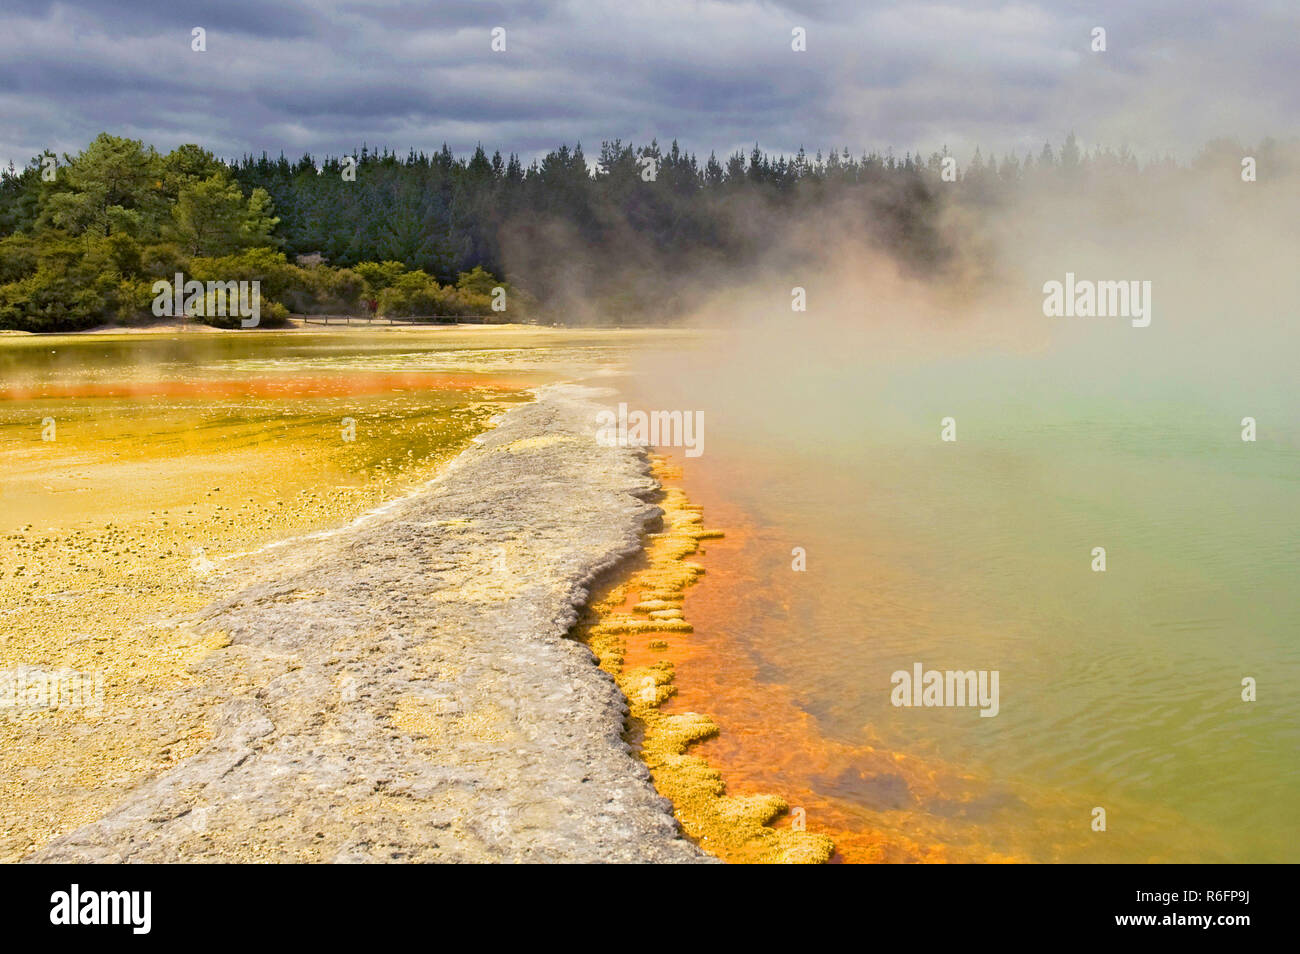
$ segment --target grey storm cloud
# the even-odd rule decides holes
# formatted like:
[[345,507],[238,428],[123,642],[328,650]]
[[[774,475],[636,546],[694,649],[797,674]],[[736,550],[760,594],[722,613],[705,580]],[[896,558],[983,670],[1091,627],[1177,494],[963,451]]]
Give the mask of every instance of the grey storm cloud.
[[[91,0],[51,3],[8,0],[0,14],[0,160],[22,162],[44,149],[76,153],[101,130],[141,138],[163,149],[194,141],[228,158],[247,152],[343,154],[363,143],[392,148],[471,150],[477,142],[530,158],[563,142],[582,142],[590,156],[603,139],[678,141],[702,155],[760,145],[776,153],[845,147],[856,153],[872,149],[1021,152],[1076,131],[1084,144],[1128,145],[1143,155],[1190,154],[1211,137],[1292,137],[1300,117],[1299,5],[1292,0],[1099,0],[856,2],[773,3],[760,0],[658,0],[653,4],[375,0],[316,0],[312,2]],[[1107,29],[1107,52],[1088,49],[1093,27]],[[507,51],[490,50],[490,30],[505,27]],[[191,29],[206,29],[207,52],[191,51]],[[794,27],[807,30],[807,52],[790,49]]]

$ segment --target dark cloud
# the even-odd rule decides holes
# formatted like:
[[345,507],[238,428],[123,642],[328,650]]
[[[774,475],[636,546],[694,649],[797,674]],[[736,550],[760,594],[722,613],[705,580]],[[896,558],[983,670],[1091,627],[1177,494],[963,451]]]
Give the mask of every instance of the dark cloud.
[[[76,152],[100,130],[146,137],[161,149],[194,140],[226,156],[248,151],[344,153],[362,142],[394,148],[469,150],[478,142],[531,156],[565,141],[583,140],[591,153],[603,138],[679,140],[690,150],[723,154],[758,143],[776,152],[846,146],[855,152],[871,148],[1021,151],[1076,129],[1084,141],[1187,154],[1212,136],[1287,136],[1300,120],[1296,43],[1300,6],[1276,0],[1171,0],[859,2],[772,3],[761,0],[663,0],[643,6],[544,1],[524,4],[452,0],[323,0],[273,3],[262,0],[95,0],[54,4],[9,0],[0,16],[0,158],[23,161],[43,148]],[[507,30],[507,52],[492,53],[489,32],[499,25]],[[1090,30],[1107,29],[1107,53],[1088,51]],[[207,53],[190,51],[190,30],[207,30]],[[807,53],[790,50],[791,29],[807,29]]]

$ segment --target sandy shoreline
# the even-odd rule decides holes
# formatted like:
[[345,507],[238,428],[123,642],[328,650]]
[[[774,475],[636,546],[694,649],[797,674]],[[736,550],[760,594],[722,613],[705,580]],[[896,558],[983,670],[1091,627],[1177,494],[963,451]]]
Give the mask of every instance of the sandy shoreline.
[[192,625],[222,646],[195,666],[195,681],[171,702],[179,709],[210,708],[215,738],[175,767],[139,785],[102,818],[58,837],[24,861],[706,861],[710,858],[681,835],[667,800],[656,793],[645,767],[621,737],[627,701],[585,647],[567,637],[595,579],[641,547],[641,534],[660,512],[648,499],[658,490],[642,452],[598,446],[591,438],[593,392],[565,385],[543,389],[536,403],[517,406],[423,490],[340,532],[255,555],[229,568],[242,585],[204,610]]

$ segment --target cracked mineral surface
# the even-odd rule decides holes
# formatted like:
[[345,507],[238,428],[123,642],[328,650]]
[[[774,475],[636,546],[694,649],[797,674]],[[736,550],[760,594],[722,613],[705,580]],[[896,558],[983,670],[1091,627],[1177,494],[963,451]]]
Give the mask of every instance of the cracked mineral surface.
[[567,637],[594,579],[640,548],[641,533],[660,516],[645,454],[636,448],[602,447],[594,439],[597,392],[571,385],[541,389],[536,402],[514,407],[428,485],[341,530],[312,536],[241,558],[224,576],[241,580],[188,623],[218,648],[194,665],[194,683],[171,700],[178,710],[207,706],[213,737],[175,767],[141,783],[103,817],[56,838],[23,860],[51,862],[278,861],[388,862],[393,861],[674,862],[711,860],[680,833],[670,808],[622,737],[627,701],[587,648]]

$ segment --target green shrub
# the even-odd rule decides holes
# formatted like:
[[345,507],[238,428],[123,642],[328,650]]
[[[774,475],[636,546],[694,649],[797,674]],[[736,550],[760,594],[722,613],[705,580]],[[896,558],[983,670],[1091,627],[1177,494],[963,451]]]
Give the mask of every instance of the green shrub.
[[0,286],[0,327],[37,332],[76,331],[102,324],[115,316],[117,276],[108,272],[89,282],[65,272],[43,266],[23,279]]
[[292,286],[278,298],[293,312],[309,314],[359,313],[361,296],[365,285],[364,279],[351,269],[335,269],[324,266],[290,266],[294,269]]
[[399,276],[391,286],[380,292],[378,310],[381,315],[390,317],[440,316],[462,314],[464,307],[455,289],[439,285],[433,277],[421,270],[416,270]]
[[370,298],[378,298],[381,292],[393,285],[396,281],[405,271],[405,267],[401,262],[393,261],[376,262],[369,261],[356,264],[351,270],[360,276],[364,284],[363,294]]
[[301,289],[303,280],[299,274],[302,270],[288,263],[284,254],[269,248],[251,248],[229,255],[217,257],[197,257],[190,260],[185,277],[203,281],[260,281],[261,294],[264,301],[268,299],[277,301],[291,292]]
[[147,244],[141,250],[141,274],[154,280],[164,278],[170,280],[174,279],[175,274],[186,270],[188,259],[177,244],[162,242]]
[[262,303],[259,327],[264,328],[276,328],[288,325],[289,311],[282,303],[273,301]]
[[156,296],[152,289],[152,280],[141,278],[123,278],[118,284],[115,294],[115,306],[114,317],[119,321],[126,324],[135,324],[153,320],[152,304]]
[[38,263],[38,254],[36,243],[30,236],[16,234],[0,239],[0,284],[15,282],[34,273]]

